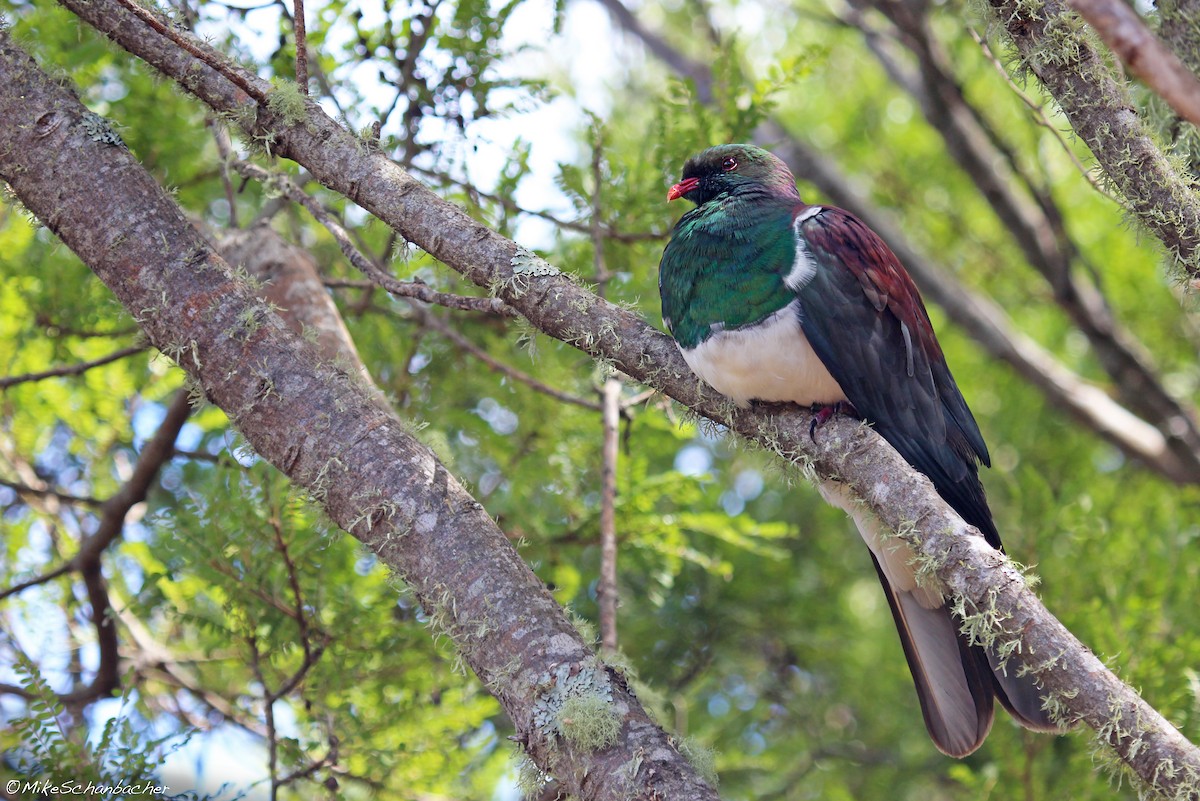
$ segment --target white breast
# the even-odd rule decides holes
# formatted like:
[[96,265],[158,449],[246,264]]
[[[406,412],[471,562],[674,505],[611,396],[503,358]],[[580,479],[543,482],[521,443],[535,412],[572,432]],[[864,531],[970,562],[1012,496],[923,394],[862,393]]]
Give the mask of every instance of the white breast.
[[802,405],[830,404],[847,399],[846,395],[816,355],[800,327],[797,300],[751,328],[718,331],[694,349],[681,351],[692,370],[714,388],[744,407],[752,400],[795,402]]

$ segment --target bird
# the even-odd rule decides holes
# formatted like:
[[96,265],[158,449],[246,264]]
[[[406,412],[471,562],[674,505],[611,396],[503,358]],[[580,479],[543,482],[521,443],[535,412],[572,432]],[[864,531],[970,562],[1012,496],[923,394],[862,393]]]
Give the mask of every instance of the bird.
[[[834,206],[804,203],[786,163],[768,151],[749,144],[725,144],[706,149],[686,161],[680,181],[670,186],[666,200],[684,199],[696,204],[677,221],[660,260],[659,285],[664,322],[693,373],[742,408],[754,402],[791,402],[816,409],[809,435],[839,412],[865,420],[915,468],[929,477],[940,496],[995,549],[1003,549],[979,476],[979,464],[990,466],[990,457],[980,429],[952,375],[917,288],[898,258],[878,235],[851,213]],[[851,514],[868,546],[893,615],[929,735],[940,752],[959,758],[976,751],[990,732],[997,698],[1019,724],[1034,731],[1061,731],[1043,709],[1034,679],[1006,667],[994,651],[972,641],[941,591],[917,583],[909,547],[889,538],[881,522],[853,501],[843,484],[821,482],[822,495]]]

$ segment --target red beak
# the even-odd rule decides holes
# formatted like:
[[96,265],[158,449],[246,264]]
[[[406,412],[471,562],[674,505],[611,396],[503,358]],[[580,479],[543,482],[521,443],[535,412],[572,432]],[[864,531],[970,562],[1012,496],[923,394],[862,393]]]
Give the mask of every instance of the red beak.
[[687,178],[671,187],[668,192],[666,201],[670,202],[680,198],[697,188],[700,183],[700,179],[695,177]]

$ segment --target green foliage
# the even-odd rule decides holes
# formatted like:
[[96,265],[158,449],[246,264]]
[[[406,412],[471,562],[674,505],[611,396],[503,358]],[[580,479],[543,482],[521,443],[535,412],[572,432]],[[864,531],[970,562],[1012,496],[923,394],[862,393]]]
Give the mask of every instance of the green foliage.
[[[66,722],[70,720],[58,697],[39,670],[37,664],[18,648],[15,652],[14,669],[20,685],[30,698],[25,714],[9,721],[11,727],[0,736],[0,746],[8,755],[6,770],[2,772],[9,793],[21,798],[27,794],[53,792],[32,788],[53,787],[57,793],[82,794],[89,787],[123,788],[122,797],[133,799],[162,798],[164,784],[156,779],[156,770],[167,755],[186,744],[188,736],[180,738],[148,736],[127,712],[132,688],[128,687],[121,700],[121,711],[102,726],[94,744],[76,740]],[[13,793],[12,787],[29,788]]]

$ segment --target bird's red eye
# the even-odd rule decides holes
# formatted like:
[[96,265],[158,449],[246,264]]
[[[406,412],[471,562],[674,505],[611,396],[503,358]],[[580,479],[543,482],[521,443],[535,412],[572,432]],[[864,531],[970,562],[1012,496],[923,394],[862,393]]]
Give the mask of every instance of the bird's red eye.
[[738,164],[737,160],[732,157],[728,157],[723,160],[722,167],[723,171],[728,172],[735,170],[737,168]]

